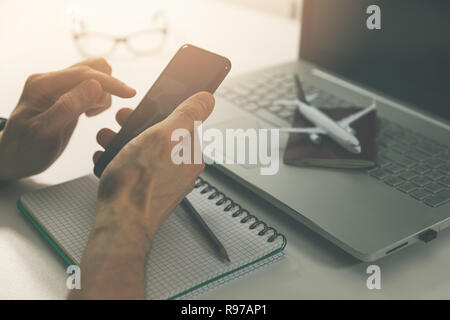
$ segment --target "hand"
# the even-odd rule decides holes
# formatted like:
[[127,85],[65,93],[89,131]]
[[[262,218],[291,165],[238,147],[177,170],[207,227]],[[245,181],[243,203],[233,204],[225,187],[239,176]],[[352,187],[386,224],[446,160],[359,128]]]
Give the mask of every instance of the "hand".
[[[179,142],[170,140],[172,133],[175,129],[182,128],[187,129],[193,138],[194,120],[204,121],[212,112],[214,104],[214,99],[212,95],[206,92],[201,92],[184,101],[168,118],[148,129],[127,144],[107,166],[100,180],[97,203],[98,215],[96,225],[106,225],[112,222],[118,225],[128,225],[132,224],[141,228],[146,238],[143,242],[148,243],[159,226],[181,200],[192,190],[195,180],[204,168],[204,163],[198,164],[187,164],[177,165],[172,162],[171,155],[173,147]],[[116,134],[109,129],[101,129],[96,137],[101,146],[106,147]],[[121,109],[116,116],[118,123],[122,126],[131,113],[132,109]],[[101,151],[97,151],[94,155],[94,163],[101,154]],[[107,212],[107,220],[102,221],[102,212]]]
[[79,116],[84,113],[88,116],[94,116],[108,108],[111,104],[111,94],[124,98],[135,96],[135,90],[111,76],[111,66],[103,59],[91,59],[62,70],[48,73],[31,75],[26,82],[18,104],[8,119],[5,129],[0,134],[0,180],[12,180],[39,173],[47,169],[63,152],[76,126]]
[[[72,290],[70,297],[76,299],[92,298],[97,299],[135,299],[144,297],[144,267],[151,240],[157,229],[175,207],[193,188],[196,178],[204,168],[204,163],[175,165],[171,159],[172,148],[178,143],[171,141],[172,132],[179,128],[187,129],[193,138],[194,120],[204,121],[213,110],[214,98],[210,93],[201,92],[184,101],[168,118],[146,130],[127,144],[107,166],[100,180],[97,203],[97,213],[81,263],[81,290]],[[97,139],[104,148],[116,134],[108,129],[103,129],[97,134]],[[122,126],[131,113],[131,109],[122,109],[117,114],[116,119]],[[100,156],[101,151],[94,154],[94,161]]]

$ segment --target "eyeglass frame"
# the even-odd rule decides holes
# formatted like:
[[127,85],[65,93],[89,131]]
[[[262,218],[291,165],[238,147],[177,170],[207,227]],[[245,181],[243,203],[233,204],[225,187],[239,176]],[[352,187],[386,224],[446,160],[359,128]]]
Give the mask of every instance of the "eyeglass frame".
[[[77,32],[72,30],[72,36],[77,48],[82,55],[86,57],[90,57],[95,56],[86,52],[81,44],[79,40],[81,37],[90,36],[94,36],[106,38],[110,39],[114,41],[114,43],[109,52],[105,53],[105,56],[108,56],[114,53],[117,47],[120,43],[124,43],[128,50],[137,56],[149,55],[154,53],[160,50],[164,44],[167,37],[168,31],[167,20],[165,15],[162,11],[158,11],[151,18],[152,22],[161,16],[165,18],[162,27],[149,28],[130,33],[126,36],[118,37],[111,34],[98,32],[89,32],[83,31],[84,27],[84,22],[80,19],[79,26],[82,31]],[[159,46],[154,49],[147,51],[139,51],[134,48],[129,44],[128,40],[132,37],[138,34],[145,33],[154,33],[156,32],[161,33],[164,38],[161,42]]]

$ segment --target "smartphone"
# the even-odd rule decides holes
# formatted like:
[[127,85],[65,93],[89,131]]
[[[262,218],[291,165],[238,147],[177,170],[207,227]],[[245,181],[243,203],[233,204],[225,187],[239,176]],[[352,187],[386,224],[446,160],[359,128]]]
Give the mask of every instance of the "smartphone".
[[108,164],[127,143],[146,129],[163,120],[182,102],[197,92],[204,91],[214,93],[231,69],[231,64],[230,60],[224,57],[189,44],[185,44],[180,48],[163,71],[118,133],[107,146],[104,152],[97,160],[94,167],[94,174],[99,178]]

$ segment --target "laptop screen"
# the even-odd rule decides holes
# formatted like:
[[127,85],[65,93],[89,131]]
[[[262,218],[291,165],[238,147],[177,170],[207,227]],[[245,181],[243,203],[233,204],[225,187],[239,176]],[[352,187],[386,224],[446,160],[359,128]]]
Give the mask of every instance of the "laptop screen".
[[[338,0],[304,0],[300,54],[301,59],[311,62],[321,69],[337,74],[346,79],[351,80],[394,98],[408,103],[450,120],[450,1],[446,0]],[[376,4],[380,9],[380,20],[370,20],[372,24],[379,22],[381,29],[368,30],[367,23],[368,17],[377,18],[371,13],[366,13],[367,7]]]

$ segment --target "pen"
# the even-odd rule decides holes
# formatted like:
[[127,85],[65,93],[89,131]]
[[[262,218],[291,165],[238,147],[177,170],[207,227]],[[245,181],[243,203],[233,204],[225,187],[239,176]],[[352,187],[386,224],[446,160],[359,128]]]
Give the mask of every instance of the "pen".
[[211,241],[211,242],[218,251],[221,256],[228,261],[231,262],[231,261],[226,250],[222,244],[209,227],[191,203],[187,198],[184,198],[183,201],[184,204],[202,229],[203,229],[204,233]]

